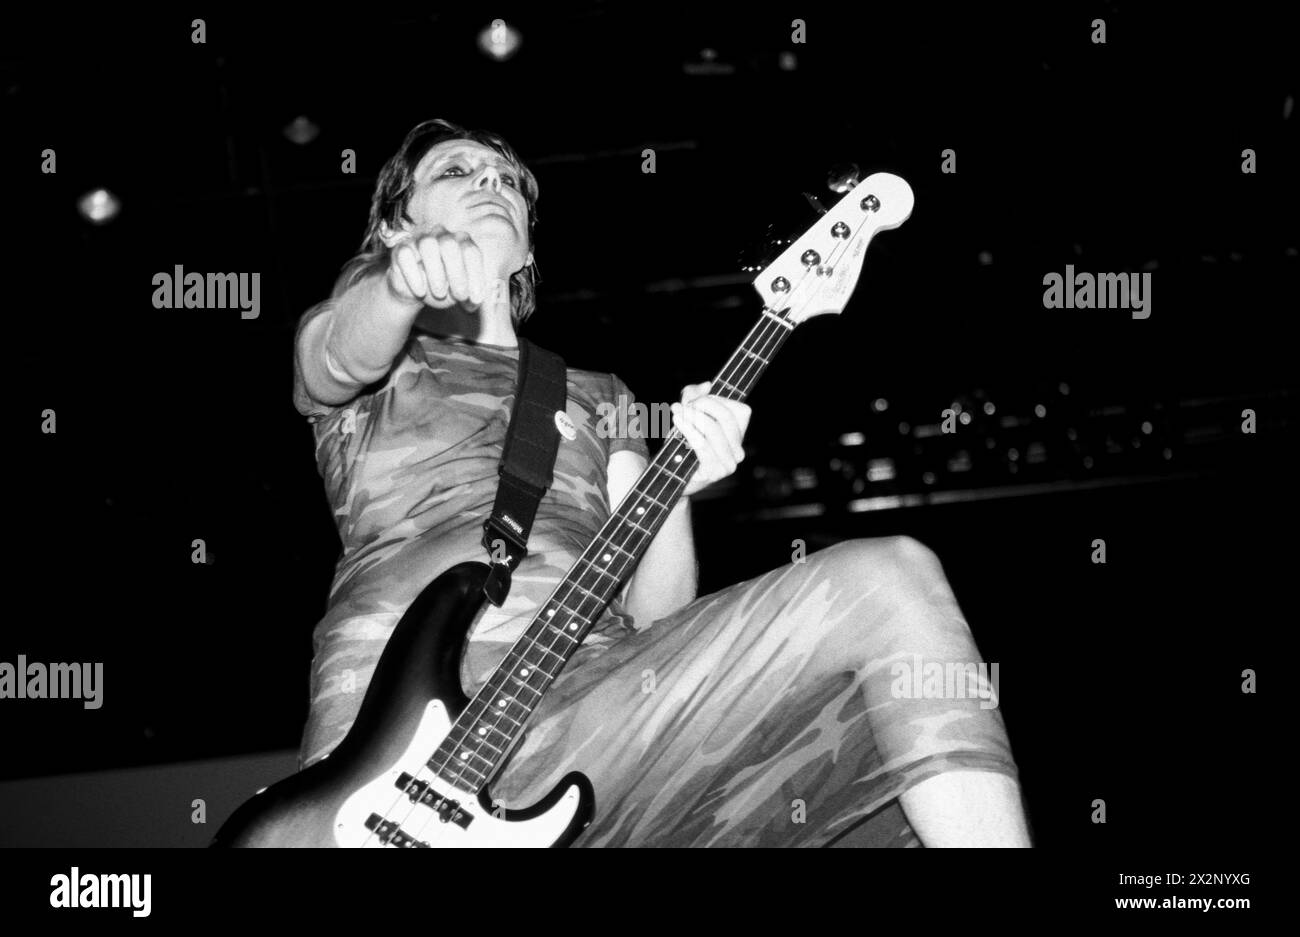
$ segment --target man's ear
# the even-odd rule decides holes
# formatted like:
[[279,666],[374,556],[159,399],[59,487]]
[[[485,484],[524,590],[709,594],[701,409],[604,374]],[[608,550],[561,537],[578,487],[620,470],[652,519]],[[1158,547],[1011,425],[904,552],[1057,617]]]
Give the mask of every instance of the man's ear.
[[379,228],[379,237],[386,247],[391,248],[402,239],[406,232],[404,230],[396,231],[385,221],[381,221]]

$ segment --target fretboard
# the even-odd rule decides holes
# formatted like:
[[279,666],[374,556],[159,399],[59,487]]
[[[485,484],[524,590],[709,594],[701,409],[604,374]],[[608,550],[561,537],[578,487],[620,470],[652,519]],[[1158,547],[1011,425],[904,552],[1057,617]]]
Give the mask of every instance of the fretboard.
[[[699,461],[686,442],[675,429],[644,471],[496,669],[460,715],[427,764],[433,772],[451,785],[477,794],[501,766],[546,691],[633,570],[683,492]],[[779,313],[766,309],[712,382],[710,393],[732,400],[744,400],[795,326]]]

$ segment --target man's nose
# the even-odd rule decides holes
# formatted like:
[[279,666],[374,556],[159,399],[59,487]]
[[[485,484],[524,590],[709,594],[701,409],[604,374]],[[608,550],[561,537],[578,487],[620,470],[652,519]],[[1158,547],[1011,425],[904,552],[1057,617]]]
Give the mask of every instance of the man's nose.
[[501,188],[501,180],[499,171],[493,166],[487,164],[481,171],[476,183],[477,188],[490,187],[494,192],[499,193]]

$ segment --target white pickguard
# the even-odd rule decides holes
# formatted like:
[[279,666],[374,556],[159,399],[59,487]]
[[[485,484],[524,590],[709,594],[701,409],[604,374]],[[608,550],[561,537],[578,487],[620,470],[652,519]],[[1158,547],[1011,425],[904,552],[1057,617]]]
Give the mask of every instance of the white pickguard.
[[[570,825],[580,805],[580,790],[572,784],[549,811],[527,820],[507,821],[484,810],[475,797],[436,778],[424,764],[450,730],[451,721],[442,703],[435,699],[427,705],[415,735],[400,759],[386,772],[350,795],[334,819],[334,837],[340,848],[383,848],[384,844],[365,824],[373,814],[397,823],[403,832],[433,848],[550,848]],[[472,819],[467,827],[442,821],[434,808],[412,802],[397,784],[402,772],[428,783],[441,796],[455,800]]]

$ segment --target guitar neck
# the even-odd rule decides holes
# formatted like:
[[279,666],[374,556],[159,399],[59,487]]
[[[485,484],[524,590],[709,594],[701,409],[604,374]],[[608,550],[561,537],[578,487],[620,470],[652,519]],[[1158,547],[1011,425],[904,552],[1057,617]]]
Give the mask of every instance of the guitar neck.
[[[477,794],[500,767],[545,693],[632,571],[677,502],[698,465],[697,457],[675,429],[649,465],[548,599],[527,628],[456,721],[427,765],[449,783]],[[795,326],[781,313],[766,309],[712,382],[709,393],[732,400],[745,399]]]

